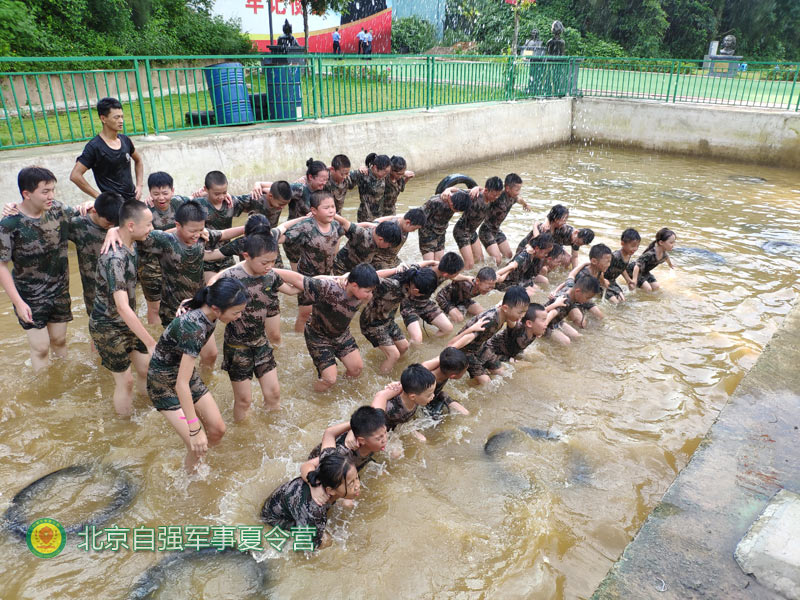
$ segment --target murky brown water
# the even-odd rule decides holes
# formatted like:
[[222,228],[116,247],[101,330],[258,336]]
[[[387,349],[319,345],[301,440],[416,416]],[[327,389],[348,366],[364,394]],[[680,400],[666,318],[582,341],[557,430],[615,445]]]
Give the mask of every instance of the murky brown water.
[[[258,595],[274,597],[529,598],[587,598],[691,454],[728,397],[789,310],[797,292],[797,250],[771,255],[759,246],[771,238],[799,244],[800,178],[792,171],[628,151],[571,146],[460,167],[480,181],[515,169],[524,179],[523,193],[539,219],[555,201],[570,205],[572,225],[593,227],[600,240],[617,249],[620,230],[635,226],[648,241],[662,225],[677,231],[678,245],[717,252],[725,263],[677,250],[673,255],[676,271],[660,267],[655,274],[665,289],[657,294],[636,293],[618,309],[603,303],[608,319],[590,327],[582,341],[564,349],[546,341],[535,345],[534,364],[520,364],[511,375],[478,392],[457,381],[449,389],[473,414],[447,418],[420,443],[401,430],[389,445],[401,458],[381,457],[362,472],[362,496],[353,509],[333,508],[329,526],[337,542],[316,555],[264,552],[270,581]],[[14,493],[39,476],[71,464],[96,461],[122,468],[140,483],[139,495],[115,522],[121,527],[254,524],[263,499],[280,483],[296,476],[301,462],[329,423],[345,419],[388,381],[376,374],[380,354],[362,343],[367,369],[358,382],[342,382],[322,397],[311,393],[311,365],[302,337],[293,333],[294,300],[283,300],[284,343],[277,353],[284,408],[277,415],[255,410],[247,423],[233,426],[231,389],[226,375],[217,369],[209,384],[230,428],[221,446],[211,452],[206,471],[189,479],[180,468],[184,450],[177,437],[145,397],[137,400],[133,423],[116,420],[111,403],[112,378],[88,352],[88,334],[74,252],[71,260],[74,321],[69,328],[69,359],[35,377],[26,365],[28,347],[5,294],[0,301],[3,370],[0,376],[0,508],[5,509]],[[49,560],[36,559],[17,538],[1,534],[0,598],[123,598],[145,570],[165,556],[157,552],[108,551],[88,554],[76,549],[73,535],[63,553]],[[255,590],[238,568],[203,567],[173,582],[160,598],[243,598]],[[34,517],[49,516],[68,523],[102,498],[103,486],[95,483],[88,494],[69,484],[43,500]],[[538,440],[516,434],[493,461],[482,450],[491,434],[522,425],[561,432],[562,441]],[[420,205],[444,172],[414,179],[400,199],[401,207]],[[504,228],[514,243],[523,235],[533,217],[515,206]],[[430,338],[423,348],[412,349],[406,363],[434,357],[445,341]],[[407,260],[417,257],[416,235],[402,251]],[[761,185],[730,180],[743,174],[767,179]],[[487,306],[500,298],[497,292],[480,300]],[[418,418],[413,427],[431,425]]]

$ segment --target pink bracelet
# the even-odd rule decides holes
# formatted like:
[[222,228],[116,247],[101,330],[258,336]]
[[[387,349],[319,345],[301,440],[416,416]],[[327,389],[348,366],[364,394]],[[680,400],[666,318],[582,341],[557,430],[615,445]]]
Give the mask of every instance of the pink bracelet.
[[196,422],[200,419],[196,417],[192,420],[187,420],[187,424],[191,424]]
[[186,420],[186,417],[182,415],[181,415],[178,417],[182,420]]

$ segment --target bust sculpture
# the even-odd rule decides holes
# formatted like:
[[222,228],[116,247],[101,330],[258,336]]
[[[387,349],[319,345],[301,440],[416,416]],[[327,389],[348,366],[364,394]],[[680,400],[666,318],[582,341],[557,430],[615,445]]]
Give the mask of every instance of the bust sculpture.
[[552,38],[546,43],[546,53],[550,56],[563,56],[565,53],[565,41],[561,37],[564,32],[564,25],[559,21],[557,20],[553,22],[551,28]]
[[721,44],[719,48],[719,55],[731,56],[735,54],[736,46],[736,40],[735,36],[731,35],[727,35],[723,37]]

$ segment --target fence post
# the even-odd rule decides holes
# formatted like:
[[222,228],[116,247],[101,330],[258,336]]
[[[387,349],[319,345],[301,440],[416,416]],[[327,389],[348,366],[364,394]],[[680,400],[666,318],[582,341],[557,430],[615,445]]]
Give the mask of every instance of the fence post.
[[311,80],[312,90],[312,106],[314,118],[315,120],[319,118],[318,107],[318,96],[317,83],[315,75],[315,71],[314,67],[315,63],[315,57],[311,56],[310,59],[307,59],[306,63],[309,67],[309,72],[308,74]]
[[514,101],[514,55],[510,54],[508,60],[507,70],[506,85],[506,101]]
[[665,99],[668,103],[669,100],[672,82],[672,80],[675,70],[675,60],[671,60],[671,68],[670,77],[668,81],[668,85],[666,93]]
[[134,67],[135,79],[138,101],[140,113],[144,135],[148,135],[147,119],[144,108],[143,91],[140,78],[139,69],[139,63],[138,59],[133,59]]
[[[679,61],[673,60],[673,69],[677,61],[677,67],[675,70],[675,84],[673,94],[673,103],[676,102],[680,72],[681,69]],[[669,98],[666,99],[669,101]]]
[[323,92],[322,71],[322,56],[316,56],[317,66],[318,89],[319,101],[320,104],[319,109],[319,118],[324,119],[325,117],[324,96]]
[[427,111],[433,108],[433,73],[434,69],[433,56],[428,56],[426,59],[427,66],[425,94],[426,100],[425,102]]
[[793,95],[798,76],[800,72],[800,65],[799,63],[796,69],[792,85],[789,96],[789,100],[787,106],[787,110],[791,110],[791,107]]
[[147,86],[148,94],[153,120],[153,129],[155,134],[158,135],[159,131],[157,121],[157,113],[155,105],[155,100],[152,85],[151,66],[150,59],[145,59],[145,70],[147,81]]

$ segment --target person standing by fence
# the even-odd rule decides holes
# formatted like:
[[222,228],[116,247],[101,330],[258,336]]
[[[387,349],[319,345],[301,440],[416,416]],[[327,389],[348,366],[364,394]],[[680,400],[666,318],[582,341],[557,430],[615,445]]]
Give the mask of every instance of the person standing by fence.
[[[115,98],[106,97],[98,101],[97,109],[102,126],[101,132],[89,141],[78,158],[69,178],[79,189],[94,199],[102,192],[116,192],[126,200],[140,199],[143,182],[143,161],[129,137],[121,133],[123,129],[124,117],[122,104]],[[90,168],[93,172],[99,192],[85,179],[85,174]],[[136,181],[135,186],[131,175],[131,161],[134,161]]]
[[333,54],[342,54],[340,42],[341,40],[341,36],[339,32],[339,27],[336,27],[332,35],[333,43]]

